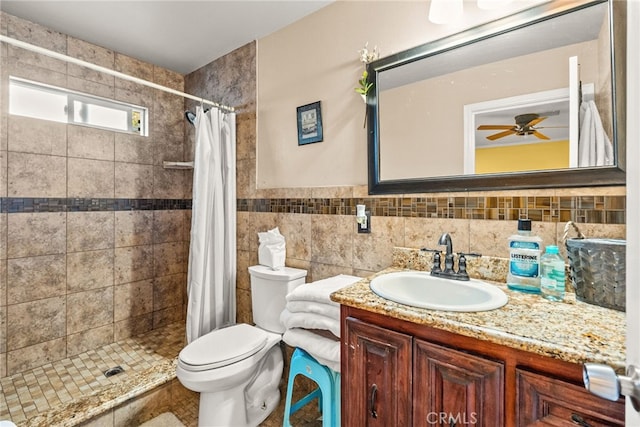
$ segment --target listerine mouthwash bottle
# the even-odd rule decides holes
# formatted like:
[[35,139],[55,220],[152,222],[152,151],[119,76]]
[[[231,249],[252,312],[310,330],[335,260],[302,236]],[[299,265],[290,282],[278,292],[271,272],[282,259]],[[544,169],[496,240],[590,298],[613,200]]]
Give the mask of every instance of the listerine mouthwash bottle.
[[537,236],[531,234],[531,220],[527,219],[520,219],[518,222],[518,234],[509,237],[509,265],[507,277],[507,285],[510,289],[530,293],[540,293],[540,262],[542,239]]

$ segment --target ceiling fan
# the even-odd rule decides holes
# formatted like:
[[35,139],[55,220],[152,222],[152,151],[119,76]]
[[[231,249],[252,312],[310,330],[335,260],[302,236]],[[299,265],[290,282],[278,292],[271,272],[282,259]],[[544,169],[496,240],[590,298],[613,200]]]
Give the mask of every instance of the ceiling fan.
[[550,138],[539,131],[539,129],[544,129],[544,127],[534,127],[548,117],[533,113],[515,115],[515,125],[480,125],[476,130],[502,130],[504,131],[485,137],[491,141],[511,135],[525,136],[526,135],[533,135],[540,139],[549,140]]

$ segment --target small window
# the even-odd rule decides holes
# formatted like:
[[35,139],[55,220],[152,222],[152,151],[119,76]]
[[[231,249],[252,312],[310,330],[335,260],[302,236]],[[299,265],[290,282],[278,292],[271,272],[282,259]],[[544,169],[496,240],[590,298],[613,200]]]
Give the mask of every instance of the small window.
[[80,125],[136,134],[144,136],[148,136],[148,112],[147,108],[111,100],[25,80],[12,77],[10,78],[9,109],[10,114],[60,122]]

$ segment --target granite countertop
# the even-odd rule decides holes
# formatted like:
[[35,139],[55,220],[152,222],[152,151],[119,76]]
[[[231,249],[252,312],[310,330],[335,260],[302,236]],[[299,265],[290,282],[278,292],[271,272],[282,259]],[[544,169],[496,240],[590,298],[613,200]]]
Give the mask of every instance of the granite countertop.
[[508,303],[500,309],[481,312],[450,312],[416,308],[381,298],[370,290],[369,283],[375,276],[407,269],[402,267],[391,267],[372,276],[333,293],[330,298],[337,303],[423,325],[570,362],[581,364],[587,362],[607,364],[620,373],[625,373],[625,313],[577,301],[574,294],[568,294],[564,302],[550,302],[539,296],[509,290],[506,285],[492,282],[508,295]]

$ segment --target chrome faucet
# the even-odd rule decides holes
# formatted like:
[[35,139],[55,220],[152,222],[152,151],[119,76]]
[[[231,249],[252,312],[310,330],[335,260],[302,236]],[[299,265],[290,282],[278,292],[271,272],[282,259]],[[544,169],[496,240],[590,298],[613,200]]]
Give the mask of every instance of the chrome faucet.
[[449,278],[449,279],[469,281],[469,276],[466,268],[467,262],[466,257],[480,257],[482,254],[472,253],[458,253],[458,271],[454,269],[455,259],[454,261],[455,255],[453,251],[453,246],[451,237],[449,233],[443,233],[438,240],[438,246],[446,246],[444,257],[444,269],[442,268],[441,261],[441,251],[437,249],[431,249],[423,248],[422,251],[434,252],[433,263],[430,274],[433,276]]

